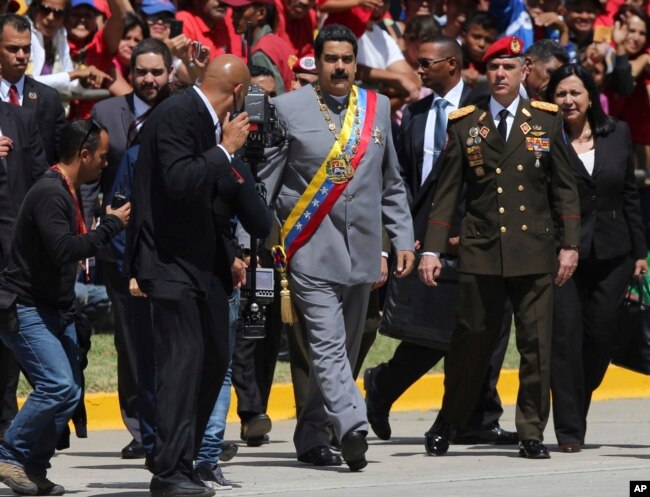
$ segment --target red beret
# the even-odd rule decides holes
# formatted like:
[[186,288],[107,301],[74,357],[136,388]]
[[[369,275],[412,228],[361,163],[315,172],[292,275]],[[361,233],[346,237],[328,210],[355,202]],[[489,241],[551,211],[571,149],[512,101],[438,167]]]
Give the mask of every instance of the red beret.
[[302,73],[317,74],[315,59],[314,55],[307,55],[297,59],[292,68],[294,73]]
[[516,36],[507,36],[499,39],[488,48],[483,57],[483,62],[486,62],[491,59],[496,58],[518,57],[523,55],[524,51],[524,45],[521,39]]

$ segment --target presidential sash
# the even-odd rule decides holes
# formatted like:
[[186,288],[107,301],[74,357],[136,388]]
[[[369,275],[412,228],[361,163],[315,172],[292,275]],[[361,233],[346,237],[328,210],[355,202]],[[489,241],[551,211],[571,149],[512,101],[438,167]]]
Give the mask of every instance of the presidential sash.
[[281,271],[287,267],[293,254],[309,240],[324,218],[330,211],[351,180],[365,153],[371,137],[376,108],[377,95],[373,92],[353,85],[345,118],[340,134],[319,169],[294,207],[283,225],[281,233],[281,246],[274,246],[274,257],[276,268]]

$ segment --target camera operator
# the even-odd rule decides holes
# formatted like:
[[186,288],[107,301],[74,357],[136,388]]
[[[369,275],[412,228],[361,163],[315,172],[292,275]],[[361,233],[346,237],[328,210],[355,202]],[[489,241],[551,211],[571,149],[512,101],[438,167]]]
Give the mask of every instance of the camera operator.
[[215,403],[227,366],[228,336],[228,305],[225,289],[233,286],[225,245],[217,228],[212,206],[217,180],[232,173],[231,156],[245,143],[249,130],[248,116],[245,112],[232,119],[229,112],[236,102],[243,102],[250,80],[250,74],[244,63],[237,56],[225,55],[213,60],[207,68],[202,86],[168,98],[153,111],[142,130],[140,152],[134,173],[133,187],[134,221],[127,237],[126,273],[136,278],[141,290],[150,297],[152,305],[154,355],[156,367],[156,440],[151,469],[154,474],[149,488],[153,497],[172,496],[210,497],[215,492],[193,482],[193,457]]
[[28,192],[18,215],[10,261],[0,281],[0,338],[14,353],[34,389],[6,433],[0,451],[0,480],[19,494],[36,495],[62,495],[65,489],[47,479],[46,473],[57,442],[80,398],[80,380],[79,349],[73,321],[74,288],[79,260],[86,270],[100,247],[121,230],[129,219],[130,203],[117,210],[107,209],[107,215],[96,230],[88,233],[76,191],[81,184],[97,180],[106,164],[109,141],[108,133],[91,120],[69,122],[61,132],[61,162],[51,168]]

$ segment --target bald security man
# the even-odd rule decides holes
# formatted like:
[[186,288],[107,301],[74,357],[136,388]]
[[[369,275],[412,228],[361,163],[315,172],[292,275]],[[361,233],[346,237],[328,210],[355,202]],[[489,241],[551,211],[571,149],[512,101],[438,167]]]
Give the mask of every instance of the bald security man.
[[228,315],[227,295],[233,286],[224,245],[218,231],[212,208],[217,180],[231,173],[231,156],[245,143],[249,130],[248,116],[245,112],[232,119],[229,112],[235,102],[243,102],[250,82],[250,72],[238,57],[224,55],[213,60],[207,68],[201,88],[194,87],[161,103],[151,115],[142,131],[140,153],[136,164],[133,185],[134,225],[127,237],[126,271],[128,275],[135,277],[141,290],[150,297],[152,304],[154,354],[156,367],[157,424],[155,450],[147,465],[154,475],[149,486],[153,497],[210,497],[214,491],[194,483],[192,463],[217,397],[227,366],[228,337],[227,333]]

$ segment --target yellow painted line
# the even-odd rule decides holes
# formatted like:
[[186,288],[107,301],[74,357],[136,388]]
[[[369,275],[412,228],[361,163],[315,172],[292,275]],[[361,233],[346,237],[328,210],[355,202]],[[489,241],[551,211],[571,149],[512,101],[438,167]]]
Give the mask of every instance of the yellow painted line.
[[[604,400],[622,398],[650,397],[650,376],[645,376],[611,365],[602,384],[593,396],[593,400]],[[406,411],[439,409],[443,393],[443,374],[430,374],[424,376],[406,392],[393,406],[393,411]],[[121,419],[117,393],[90,393],[85,398],[88,420],[88,430],[124,429]],[[295,418],[295,405],[292,384],[274,384],[272,389],[267,412],[273,421]],[[506,370],[501,373],[498,385],[499,394],[504,405],[513,405],[516,401],[518,382],[518,372],[514,370]],[[228,416],[228,421],[237,423],[236,404],[236,397],[233,390],[231,407]],[[358,380],[358,385],[362,389],[362,382]],[[25,400],[21,398],[20,405]]]

